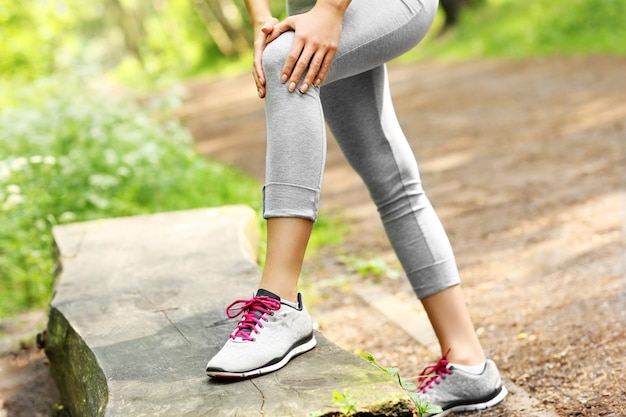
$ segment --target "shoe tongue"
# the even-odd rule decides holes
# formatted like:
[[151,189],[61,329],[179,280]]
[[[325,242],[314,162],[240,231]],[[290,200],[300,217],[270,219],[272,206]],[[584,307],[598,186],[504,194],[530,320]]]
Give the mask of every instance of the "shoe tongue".
[[267,290],[263,289],[258,289],[256,296],[259,297],[263,296],[271,298],[279,301],[281,300],[279,296]]
[[[280,301],[280,297],[277,295],[269,291],[263,289],[259,289],[256,294],[257,297],[263,297],[263,296],[271,298]],[[251,328],[245,327],[247,328],[239,329],[236,331],[239,333],[251,334],[252,330]],[[259,319],[263,314],[261,311],[255,310],[254,315],[255,319]]]

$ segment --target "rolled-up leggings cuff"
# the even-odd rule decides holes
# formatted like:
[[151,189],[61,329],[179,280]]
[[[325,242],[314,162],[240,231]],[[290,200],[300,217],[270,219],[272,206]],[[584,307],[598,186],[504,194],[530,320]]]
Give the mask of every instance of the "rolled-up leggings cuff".
[[320,197],[320,190],[304,187],[299,185],[278,183],[268,183],[263,188],[263,215],[265,219],[280,217],[291,217],[308,219],[316,222]]
[[454,258],[447,259],[419,270],[411,272],[407,274],[415,292],[419,299],[423,299],[460,283],[460,279],[456,263]]

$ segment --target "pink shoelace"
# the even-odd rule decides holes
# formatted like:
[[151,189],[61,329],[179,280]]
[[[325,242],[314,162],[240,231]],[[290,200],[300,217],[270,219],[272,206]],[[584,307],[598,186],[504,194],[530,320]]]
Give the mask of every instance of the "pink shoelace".
[[432,388],[433,384],[439,384],[441,379],[445,379],[446,375],[452,373],[448,367],[449,361],[447,360],[447,356],[451,349],[449,349],[440,360],[436,364],[426,367],[418,377],[417,391],[425,394],[427,389]]
[[238,337],[245,341],[252,341],[256,340],[252,336],[253,333],[259,333],[258,329],[263,327],[262,320],[267,321],[266,314],[272,315],[274,311],[279,310],[281,306],[280,301],[269,297],[263,296],[260,297],[256,296],[248,300],[238,300],[230,304],[226,309],[226,313],[229,318],[234,318],[242,314],[244,315],[240,320],[236,328],[229,337],[233,340]]

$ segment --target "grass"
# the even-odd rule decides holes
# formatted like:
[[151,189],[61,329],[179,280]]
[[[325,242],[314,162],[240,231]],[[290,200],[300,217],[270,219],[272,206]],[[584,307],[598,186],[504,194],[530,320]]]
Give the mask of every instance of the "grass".
[[626,14],[626,3],[622,0],[570,0],[566,2],[557,2],[549,0],[524,1],[520,0],[485,0],[481,5],[465,10],[462,14],[458,26],[440,38],[434,36],[440,29],[443,19],[441,13],[437,17],[429,38],[401,59],[405,61],[420,59],[439,59],[458,60],[484,58],[503,58],[518,59],[530,57],[589,55],[626,55],[626,26],[623,21]]

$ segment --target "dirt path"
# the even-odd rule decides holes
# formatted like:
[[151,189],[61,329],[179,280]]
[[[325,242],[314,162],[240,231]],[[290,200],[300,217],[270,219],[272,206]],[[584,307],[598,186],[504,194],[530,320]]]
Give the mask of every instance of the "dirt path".
[[[626,59],[609,58],[581,58],[511,62],[425,63],[390,66],[390,76],[396,109],[419,161],[426,190],[452,239],[476,327],[486,348],[509,380],[531,394],[543,408],[564,416],[626,416],[626,285],[624,275],[624,243],[626,154]],[[355,289],[378,279],[351,273],[340,257],[365,260],[380,256],[393,268],[398,267],[366,191],[330,139],[322,209],[342,218],[352,229],[345,243],[323,249],[308,261],[303,281],[321,330],[335,342],[351,350],[371,351],[382,364],[400,366],[404,375],[412,375],[437,357],[375,311],[356,295]],[[215,82],[192,82],[192,94],[186,110],[199,150],[212,158],[230,163],[263,180],[264,118],[262,102],[255,97],[250,76]],[[417,305],[405,280],[385,280],[379,285],[399,300]],[[502,407],[489,415],[509,415]],[[538,408],[525,415],[541,412]]]

